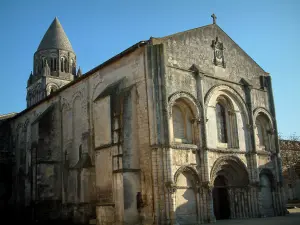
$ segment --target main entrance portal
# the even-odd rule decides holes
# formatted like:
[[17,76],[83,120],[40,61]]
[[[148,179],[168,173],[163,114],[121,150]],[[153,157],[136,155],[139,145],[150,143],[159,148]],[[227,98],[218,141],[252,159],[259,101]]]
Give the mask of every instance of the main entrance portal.
[[213,197],[214,213],[217,220],[224,219],[229,219],[230,217],[230,205],[228,193],[226,186],[226,180],[224,176],[217,176],[217,177],[214,182]]
[[213,187],[212,193],[214,214],[217,220],[237,218],[243,218],[248,216],[251,208],[249,188],[248,186],[249,182],[248,173],[244,164],[240,159],[234,156],[225,156],[217,159],[214,164],[211,171],[211,179]]

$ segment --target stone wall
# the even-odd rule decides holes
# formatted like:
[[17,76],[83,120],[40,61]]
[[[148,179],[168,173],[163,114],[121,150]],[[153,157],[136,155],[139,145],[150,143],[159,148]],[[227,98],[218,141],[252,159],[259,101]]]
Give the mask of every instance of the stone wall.
[[[242,218],[277,215],[284,214],[281,168],[275,113],[270,76],[265,72],[235,43],[216,24],[158,39],[152,38],[147,45],[137,47],[94,69],[72,84],[53,94],[41,103],[22,112],[11,122],[13,149],[16,156],[15,181],[16,202],[19,206],[28,207],[36,212],[38,219],[68,218],[81,223],[87,223],[89,219],[96,219],[97,224],[184,224],[191,220],[195,223],[213,222],[221,217],[234,218]],[[226,141],[220,140],[216,105],[222,101],[226,107],[225,116]],[[263,116],[267,124],[263,133],[259,131],[257,126],[259,116]],[[173,111],[177,106],[178,110],[176,116]],[[223,207],[225,215],[217,207]],[[219,199],[222,194],[225,202]]]
[[[184,199],[180,200],[180,189],[194,190],[194,201],[198,202],[197,209],[192,216],[197,222],[210,221],[215,221],[211,188],[214,184],[213,171],[218,174],[225,170],[217,165],[235,166],[234,160],[247,174],[248,180],[245,184],[239,183],[241,189],[231,189],[229,192],[232,198],[241,198],[240,191],[245,196],[249,194],[249,200],[245,198],[245,204],[252,208],[252,213],[246,214],[238,209],[231,208],[231,218],[255,217],[257,216],[278,215],[283,213],[282,184],[279,151],[277,139],[275,114],[270,80],[269,75],[265,72],[235,43],[215,24],[160,38],[151,39],[154,46],[148,50],[148,56],[151,68],[148,72],[148,78],[152,80],[154,87],[153,100],[157,103],[153,107],[153,118],[148,119],[156,122],[157,126],[152,126],[154,147],[153,158],[153,178],[164,182],[165,186],[160,182],[154,182],[155,198],[155,208],[157,216],[157,223],[170,220],[183,221],[182,206],[189,208]],[[193,115],[193,143],[178,143],[178,139],[174,138],[174,133],[172,109],[175,104],[187,104]],[[225,144],[218,142],[216,120],[216,111],[215,106],[220,96],[226,98],[231,105],[234,115],[231,123],[236,121],[236,125],[229,128],[230,142]],[[256,118],[263,113],[268,119],[270,128],[266,136],[271,146],[266,152],[258,143]],[[269,183],[266,190],[261,188],[263,184],[262,178],[264,173],[268,174]],[[185,183],[176,183],[176,177],[179,173],[185,175]],[[270,204],[274,206],[270,213],[263,202],[271,200]],[[237,207],[245,207],[240,205],[242,201],[236,200]],[[196,174],[194,178],[188,178],[192,172]],[[223,162],[216,160],[224,157]],[[194,184],[188,185],[193,180]],[[251,188],[250,192],[245,190]],[[187,175],[185,171],[190,171]],[[269,195],[273,196],[268,199]]]

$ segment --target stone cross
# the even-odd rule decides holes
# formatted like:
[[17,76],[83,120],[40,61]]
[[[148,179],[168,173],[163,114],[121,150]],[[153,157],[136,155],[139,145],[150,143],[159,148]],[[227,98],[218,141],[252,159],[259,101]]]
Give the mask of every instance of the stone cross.
[[211,16],[213,19],[213,24],[216,24],[216,20],[217,18],[215,14],[212,14]]

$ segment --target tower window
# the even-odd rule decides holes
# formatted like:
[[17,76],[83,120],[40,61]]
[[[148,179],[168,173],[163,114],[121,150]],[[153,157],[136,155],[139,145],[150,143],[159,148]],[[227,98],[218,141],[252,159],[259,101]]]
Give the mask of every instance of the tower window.
[[56,58],[51,58],[51,66],[50,64],[51,71],[56,71],[57,69],[57,62]]
[[42,59],[41,66],[42,64],[42,68],[44,68],[46,64],[46,58],[43,57]]
[[66,59],[64,59],[64,68],[65,72],[68,72],[69,71],[68,60]]
[[68,61],[65,57],[61,57],[61,72],[68,72]]
[[64,59],[65,58],[61,57],[61,72],[64,72]]

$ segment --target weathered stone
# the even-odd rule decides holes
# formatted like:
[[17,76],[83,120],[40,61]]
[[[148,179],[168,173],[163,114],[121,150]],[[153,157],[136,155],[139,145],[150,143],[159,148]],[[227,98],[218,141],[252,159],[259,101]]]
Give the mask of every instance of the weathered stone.
[[[223,31],[216,25],[214,16],[214,24],[161,38],[152,38],[148,41],[138,43],[119,55],[86,73],[65,87],[52,93],[49,85],[53,83],[59,88],[73,80],[75,73],[76,62],[69,63],[75,56],[64,35],[60,43],[50,43],[52,47],[47,49],[43,40],[35,56],[35,67],[28,86],[28,93],[35,92],[40,97],[29,97],[28,108],[9,120],[7,129],[11,130],[11,141],[7,147],[15,156],[15,174],[13,199],[21,207],[31,207],[38,212],[36,216],[41,219],[67,218],[79,223],[95,220],[99,224],[180,224],[213,222],[217,219],[230,218],[245,218],[285,214],[281,174],[281,163],[270,75],[261,68]],[[57,72],[52,65],[51,75],[41,76],[38,71],[43,56],[47,57],[54,54],[58,61],[68,54],[68,66],[59,63]],[[56,19],[49,29],[62,29]],[[56,44],[61,44],[68,49],[55,49]],[[44,207],[47,202],[51,205],[51,209]],[[266,85],[261,85],[262,75]]]

